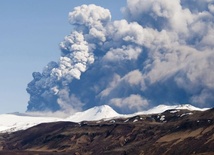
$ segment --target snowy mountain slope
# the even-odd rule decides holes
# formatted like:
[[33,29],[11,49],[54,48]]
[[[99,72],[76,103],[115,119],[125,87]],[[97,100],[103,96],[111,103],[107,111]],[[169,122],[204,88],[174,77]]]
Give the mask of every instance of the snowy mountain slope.
[[178,110],[185,109],[191,111],[204,111],[210,109],[208,108],[198,108],[193,106],[189,104],[185,104],[181,105],[159,105],[153,108],[146,111],[143,111],[135,113],[134,115],[138,115],[149,114],[154,114],[161,113],[167,110],[174,109]]
[[15,131],[22,130],[26,129],[41,123],[55,122],[58,121],[67,121],[76,122],[87,121],[100,120],[104,118],[106,119],[114,117],[119,117],[123,116],[119,114],[113,110],[110,106],[106,105],[102,105],[102,106],[92,108],[82,112],[78,112],[73,115],[66,118],[46,117],[42,117],[34,114],[30,115],[30,113],[24,114],[17,113],[11,114],[4,114],[0,115],[0,133],[7,132],[11,132]]
[[66,118],[48,117],[37,116],[28,114],[4,114],[0,115],[0,133],[3,132],[11,132],[21,130],[23,130],[41,123],[53,122],[60,121],[69,121],[73,122],[90,121],[105,119],[109,119],[113,118],[124,117],[124,118],[131,117],[137,115],[154,114],[161,113],[167,110],[174,109],[186,109],[191,111],[194,110],[203,111],[209,109],[207,108],[202,109],[186,104],[184,105],[176,105],[172,106],[160,105],[149,110],[136,113],[128,115],[125,115],[119,114],[113,110],[110,106],[107,105],[97,106],[82,112],[78,112]]
[[83,112],[78,112],[71,116],[66,119],[67,120],[74,121],[72,122],[88,121],[92,121],[97,120],[106,119],[110,118],[124,116],[120,114],[119,114],[110,107],[111,106],[105,105],[101,105],[103,106],[97,106],[93,108],[91,108]]
[[36,125],[41,123],[48,122],[53,122],[61,120],[59,118],[49,117],[38,117],[25,115],[21,116],[13,114],[3,114],[1,115],[0,116],[0,133],[3,132],[11,132],[21,130],[23,130]]
[[[56,122],[41,124],[28,129],[10,134],[0,134],[0,143],[2,146],[0,149],[0,154],[7,155],[18,154],[22,155],[26,154],[30,155],[41,154],[45,154],[49,155],[56,154],[85,154],[86,152],[90,152],[90,154],[107,154],[116,155],[120,154],[135,155],[142,154],[142,152],[147,155],[154,154],[152,155],[169,154],[194,154],[213,155],[214,151],[214,142],[213,138],[214,132],[214,108],[206,111],[170,110],[160,114],[144,115],[139,115],[127,118],[115,118],[106,120],[94,121],[86,121],[79,123],[67,122]],[[91,110],[99,113],[100,107]]]

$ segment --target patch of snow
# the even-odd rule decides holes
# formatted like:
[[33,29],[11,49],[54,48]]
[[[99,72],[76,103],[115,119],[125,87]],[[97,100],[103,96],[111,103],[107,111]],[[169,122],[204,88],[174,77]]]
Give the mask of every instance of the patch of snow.
[[182,117],[186,115],[192,115],[194,113],[189,112],[191,113],[184,113],[181,115],[179,116]]
[[115,123],[117,121],[114,120],[110,120],[110,123]]
[[137,119],[136,119],[132,122],[137,122],[139,120]]
[[129,121],[129,119],[127,119],[124,121],[125,123]]
[[162,115],[160,119],[160,121],[164,121],[165,119],[165,115]]
[[180,111],[181,110],[174,110],[170,111],[170,113],[176,113]]

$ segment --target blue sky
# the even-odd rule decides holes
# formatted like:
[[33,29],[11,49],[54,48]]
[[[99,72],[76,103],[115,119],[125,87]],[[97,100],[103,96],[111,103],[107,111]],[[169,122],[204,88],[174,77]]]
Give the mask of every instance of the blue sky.
[[68,22],[68,13],[73,10],[74,7],[84,4],[96,4],[110,10],[112,15],[112,19],[118,19],[122,18],[122,14],[120,12],[120,8],[126,5],[126,0],[117,0],[117,2],[110,0],[106,1],[94,0],[44,0],[21,0],[17,1],[9,0],[1,0],[0,3],[0,64],[1,68],[0,93],[0,113],[6,113],[18,111],[23,113],[26,109],[29,96],[25,90],[27,85],[32,79],[32,72],[37,71],[41,71],[46,64],[52,60],[57,61],[60,55],[59,44],[63,39],[71,30],[71,26]]

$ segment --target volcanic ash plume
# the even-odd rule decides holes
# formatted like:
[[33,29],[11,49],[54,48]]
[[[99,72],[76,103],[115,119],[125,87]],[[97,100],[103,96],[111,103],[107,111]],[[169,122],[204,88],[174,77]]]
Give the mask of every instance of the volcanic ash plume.
[[130,113],[146,109],[159,104],[175,104],[190,103],[200,107],[208,106],[212,106],[214,102],[214,50],[214,1],[210,0],[201,0],[197,1],[189,0],[153,0],[149,1],[145,0],[127,0],[127,7],[122,9],[125,18],[121,20],[111,21],[111,15],[108,9],[93,5],[83,5],[75,8],[69,15],[69,21],[72,26],[71,34],[67,35],[60,45],[61,51],[61,56],[58,62],[51,62],[44,68],[42,73],[34,72],[32,81],[28,84],[27,91],[30,95],[28,111],[40,111],[49,110],[54,111],[61,110],[73,112],[83,110],[91,107],[97,105],[107,104],[115,108],[118,112],[125,113]]

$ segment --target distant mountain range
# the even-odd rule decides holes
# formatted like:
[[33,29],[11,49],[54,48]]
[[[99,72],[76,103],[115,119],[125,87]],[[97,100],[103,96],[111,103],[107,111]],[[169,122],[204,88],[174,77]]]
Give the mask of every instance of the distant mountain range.
[[182,155],[214,155],[214,109],[200,109],[189,105],[167,106],[162,105],[146,111],[144,111],[130,115],[122,115],[115,112],[111,107],[104,105],[105,106],[96,107],[89,109],[83,112],[79,112],[73,115],[63,119],[62,118],[44,117],[29,116],[29,114],[8,114],[0,115],[1,130],[0,139],[0,155],[36,155],[34,154],[43,155],[114,155]]
[[194,110],[201,111],[207,110],[209,108],[205,108],[201,109],[188,104],[183,104],[185,105],[173,105],[175,106],[160,105],[149,110],[127,115],[119,114],[115,111],[109,106],[107,105],[97,106],[82,112],[78,112],[73,115],[69,116],[65,118],[53,117],[46,117],[39,115],[35,115],[35,113],[22,113],[4,114],[0,115],[0,133],[7,132],[12,132],[20,130],[23,130],[41,123],[49,122],[66,121],[76,122],[87,121],[91,121],[105,119],[103,120],[114,118],[125,118],[135,116],[137,115],[152,114],[162,113],[163,112],[170,109],[176,109],[176,110],[180,109],[184,109],[192,111]]

